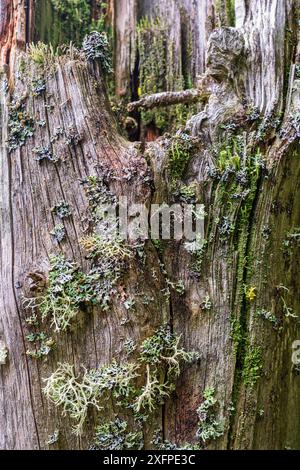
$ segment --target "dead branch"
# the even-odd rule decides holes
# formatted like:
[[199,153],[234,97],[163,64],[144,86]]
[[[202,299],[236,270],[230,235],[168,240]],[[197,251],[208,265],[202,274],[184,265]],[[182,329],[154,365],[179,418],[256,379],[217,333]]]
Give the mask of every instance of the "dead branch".
[[150,95],[144,97],[137,101],[128,104],[128,112],[132,112],[141,109],[151,109],[155,107],[160,107],[174,105],[182,103],[191,103],[199,101],[205,101],[207,98],[207,93],[197,88],[196,88],[186,90],[177,92],[163,92]]

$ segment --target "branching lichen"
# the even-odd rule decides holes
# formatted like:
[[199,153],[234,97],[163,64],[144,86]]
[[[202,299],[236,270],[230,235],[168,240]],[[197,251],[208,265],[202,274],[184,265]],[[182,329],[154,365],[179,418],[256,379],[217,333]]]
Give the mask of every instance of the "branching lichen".
[[137,377],[137,366],[133,363],[126,363],[118,365],[115,361],[109,365],[100,367],[99,369],[85,370],[81,382],[75,374],[73,365],[67,364],[59,364],[57,370],[48,378],[44,380],[46,384],[43,390],[46,397],[57,406],[61,406],[63,411],[63,415],[69,414],[71,418],[75,420],[76,424],[73,429],[74,433],[78,435],[82,434],[83,425],[86,418],[89,406],[93,406],[98,410],[102,409],[103,405],[103,400],[107,399],[107,394],[111,394],[115,397],[128,396],[131,390],[131,381]]
[[[188,353],[179,347],[180,337],[170,332],[169,328],[163,326],[152,336],[143,342],[140,349],[140,355],[136,362],[126,362],[118,364],[115,360],[110,364],[102,366],[97,369],[85,370],[81,379],[75,376],[74,369],[70,364],[59,364],[58,368],[46,381],[44,392],[47,398],[57,406],[61,406],[64,414],[68,414],[77,422],[74,430],[77,434],[81,433],[87,414],[90,405],[99,410],[104,406],[108,398],[116,399],[115,406],[132,410],[134,419],[138,421],[147,419],[149,413],[153,412],[157,406],[162,405],[170,394],[175,388],[175,380],[179,376],[181,363],[191,361],[198,356],[194,353]],[[140,387],[141,378],[145,376],[145,385]],[[101,438],[104,443],[107,439]]]

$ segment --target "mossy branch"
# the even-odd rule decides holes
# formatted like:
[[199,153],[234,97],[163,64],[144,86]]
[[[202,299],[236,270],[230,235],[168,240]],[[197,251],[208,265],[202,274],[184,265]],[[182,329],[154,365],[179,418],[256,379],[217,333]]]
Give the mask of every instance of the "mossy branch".
[[207,98],[207,93],[197,88],[192,88],[194,89],[190,89],[177,92],[164,92],[152,94],[144,97],[137,101],[128,104],[128,112],[132,112],[141,109],[152,109],[156,107],[162,107],[184,103],[193,103],[199,101],[205,101]]

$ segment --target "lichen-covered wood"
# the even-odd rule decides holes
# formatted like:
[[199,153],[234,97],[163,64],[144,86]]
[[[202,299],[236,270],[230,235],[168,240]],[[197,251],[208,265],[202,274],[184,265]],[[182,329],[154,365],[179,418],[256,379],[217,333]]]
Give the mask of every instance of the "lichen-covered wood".
[[[298,449],[300,445],[299,371],[292,362],[293,342],[299,339],[300,302],[299,297],[299,139],[300,133],[299,22],[296,0],[186,1],[168,1],[108,2],[107,19],[114,27],[114,62],[116,94],[128,102],[152,99],[139,95],[137,56],[141,26],[153,38],[152,25],[166,28],[168,40],[164,65],[173,77],[189,78],[195,87],[201,73],[206,97],[173,135],[164,135],[152,142],[130,142],[120,135],[109,102],[104,68],[98,60],[71,46],[59,58],[52,47],[41,43],[24,50],[34,35],[47,41],[32,2],[2,1],[0,9],[1,82],[0,105],[1,133],[0,162],[0,342],[3,350],[0,368],[0,449],[110,449],[117,441],[122,448]],[[202,203],[205,207],[205,240],[192,248],[184,241],[166,240],[109,244],[97,234],[98,205],[125,195],[131,203]],[[102,411],[100,389],[107,394],[107,378],[114,376],[115,384]],[[132,407],[120,410],[118,403],[125,391]],[[62,393],[72,384],[72,394]],[[84,383],[87,393],[80,394]],[[71,427],[78,424],[76,435]],[[53,12],[46,21],[53,22]]]

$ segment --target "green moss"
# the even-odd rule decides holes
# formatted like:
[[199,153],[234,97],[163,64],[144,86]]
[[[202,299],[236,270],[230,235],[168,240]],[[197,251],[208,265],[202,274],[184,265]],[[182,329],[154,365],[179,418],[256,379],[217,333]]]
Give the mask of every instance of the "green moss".
[[216,11],[219,24],[219,27],[226,26],[235,26],[235,0],[216,0],[215,3],[215,9]]
[[226,13],[228,24],[228,26],[230,26],[234,27],[235,25],[235,0],[226,0]]
[[261,351],[259,347],[249,346],[247,349],[246,354],[244,359],[244,363],[242,373],[242,378],[245,385],[253,388],[256,384],[261,375],[262,365],[262,360]]
[[168,164],[171,183],[171,189],[174,191],[178,185],[178,181],[183,178],[185,171],[190,160],[197,150],[199,145],[199,141],[195,138],[184,132],[179,132],[171,139],[168,154]]
[[[160,18],[150,19],[146,17],[140,20],[137,29],[137,40],[139,55],[139,81],[138,96],[145,95],[166,91],[178,91],[184,89],[184,78],[182,73],[175,70],[173,66],[174,62],[174,46],[169,40],[168,26]],[[190,106],[180,104],[172,107],[164,107],[152,110],[142,111],[141,115],[143,123],[147,125],[154,124],[162,132],[171,131],[177,128],[180,124],[184,124],[188,118],[193,114],[195,108]]]
[[231,337],[233,341],[234,348],[234,352],[236,355],[242,342],[244,337],[243,335],[242,326],[237,318],[232,318],[231,321]]

